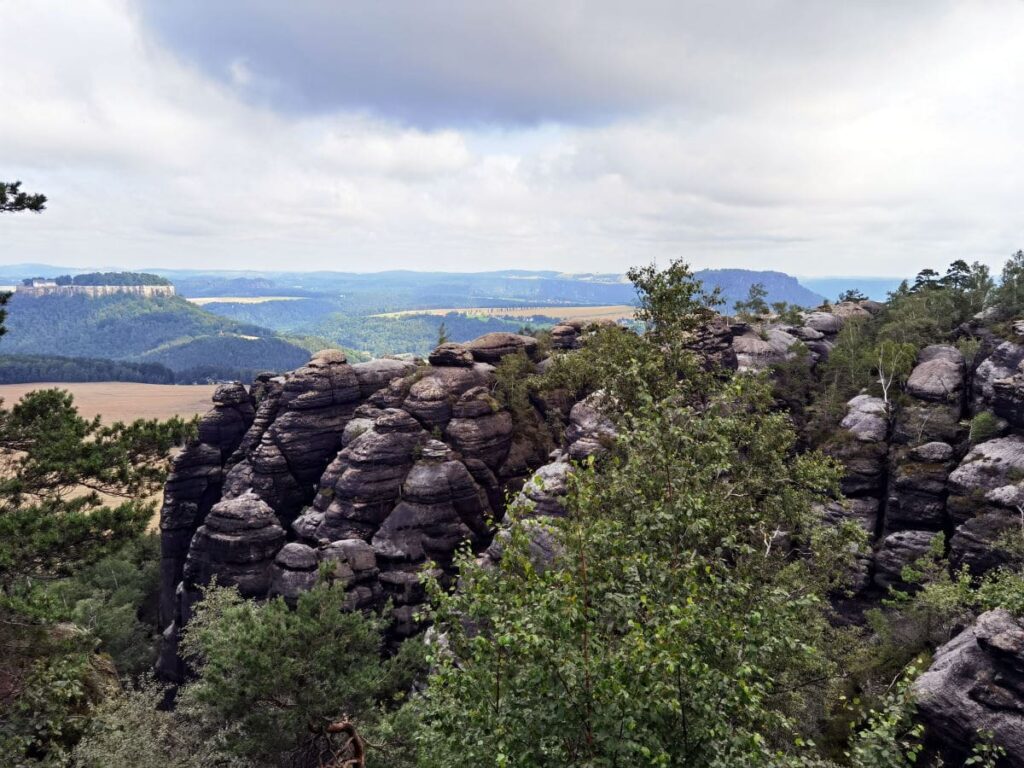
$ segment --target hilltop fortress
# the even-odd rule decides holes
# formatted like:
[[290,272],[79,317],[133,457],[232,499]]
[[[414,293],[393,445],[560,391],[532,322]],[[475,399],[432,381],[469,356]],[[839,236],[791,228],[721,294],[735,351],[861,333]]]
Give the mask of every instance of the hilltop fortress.
[[19,296],[38,297],[55,295],[62,296],[84,295],[92,298],[116,294],[131,294],[145,297],[170,296],[175,295],[175,287],[167,281],[151,275],[124,273],[94,273],[86,276],[47,278],[32,278],[24,280],[22,285],[16,287],[16,292]]

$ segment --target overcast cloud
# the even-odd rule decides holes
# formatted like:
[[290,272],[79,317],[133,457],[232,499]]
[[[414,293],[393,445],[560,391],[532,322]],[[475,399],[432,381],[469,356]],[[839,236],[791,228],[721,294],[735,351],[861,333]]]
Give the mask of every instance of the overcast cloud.
[[634,264],[682,256],[696,266],[772,268],[803,275],[904,274],[962,257],[997,264],[1024,243],[1024,2],[1013,0],[890,2],[475,2],[275,2],[231,0],[0,0],[0,47],[6,59],[0,80],[0,179],[17,178],[52,198],[47,213],[0,219],[1,260],[87,265],[347,270],[548,268],[570,271],[621,271]]

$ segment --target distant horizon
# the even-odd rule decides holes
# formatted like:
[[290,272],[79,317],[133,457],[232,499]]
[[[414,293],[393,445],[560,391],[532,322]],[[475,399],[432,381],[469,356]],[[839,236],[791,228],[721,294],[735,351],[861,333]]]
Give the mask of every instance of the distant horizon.
[[[395,273],[450,274],[478,275],[517,272],[536,274],[545,273],[574,276],[589,275],[625,277],[625,271],[617,272],[572,271],[512,266],[505,268],[470,270],[398,268],[377,270],[331,269],[267,268],[230,269],[190,267],[134,266],[114,264],[90,264],[86,266],[75,266],[41,262],[15,262],[8,264],[0,260],[0,273],[36,267],[66,272],[70,274],[98,271],[114,271],[152,273],[189,272],[213,274],[312,274],[318,273],[372,275]],[[774,272],[799,279],[820,280],[866,279],[897,280],[911,278],[916,274],[801,274],[771,267],[757,268],[724,266],[698,267],[690,266],[694,272],[720,271],[726,270],[750,272]]]

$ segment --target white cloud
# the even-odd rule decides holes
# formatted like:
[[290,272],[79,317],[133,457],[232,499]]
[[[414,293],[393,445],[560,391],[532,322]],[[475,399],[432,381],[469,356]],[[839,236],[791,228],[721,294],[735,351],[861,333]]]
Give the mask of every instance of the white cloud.
[[[1024,2],[860,4],[855,11],[833,4],[773,4],[777,16],[749,13],[730,19],[703,3],[665,4],[654,16],[559,11],[556,18],[506,9],[522,36],[489,59],[479,40],[472,46],[479,60],[460,60],[457,48],[439,66],[439,45],[428,46],[432,91],[461,88],[471,95],[496,91],[496,109],[535,109],[521,71],[524,54],[543,48],[548,59],[564,61],[571,77],[533,84],[549,108],[561,90],[577,84],[616,115],[602,122],[574,119],[580,100],[556,122],[413,126],[364,105],[293,111],[250,100],[253,85],[289,82],[237,51],[225,49],[221,78],[156,38],[127,0],[0,0],[0,48],[14,65],[0,80],[0,178],[19,178],[52,198],[44,215],[3,217],[4,260],[90,265],[373,270],[395,268],[475,270],[516,267],[605,272],[681,254],[697,266],[773,268],[800,274],[902,274],[962,257],[996,263],[1024,242],[1021,126],[1024,122]],[[381,39],[378,55],[386,60],[395,41]],[[631,86],[644,98],[621,96]]]

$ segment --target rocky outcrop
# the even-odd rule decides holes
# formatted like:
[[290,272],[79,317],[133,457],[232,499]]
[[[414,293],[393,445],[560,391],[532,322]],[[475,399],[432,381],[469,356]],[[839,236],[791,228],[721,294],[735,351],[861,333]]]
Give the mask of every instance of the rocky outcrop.
[[537,358],[538,344],[536,339],[532,337],[504,332],[488,333],[466,344],[475,361],[492,364],[499,362],[502,357],[522,351],[532,359]]
[[761,371],[792,358],[796,354],[791,350],[798,341],[797,337],[780,328],[772,327],[759,331],[740,325],[733,329],[738,333],[733,337],[732,346],[737,358],[739,371]]
[[213,396],[214,408],[200,420],[196,441],[187,446],[174,458],[165,487],[160,520],[161,548],[161,582],[159,615],[162,627],[173,622],[175,610],[175,589],[181,578],[192,537],[205,520],[211,508],[221,498],[225,462],[236,451],[253,422],[255,411],[251,397],[240,384],[227,384],[219,386]]
[[968,566],[974,574],[981,574],[1006,562],[1008,555],[999,541],[1011,531],[1020,530],[1021,508],[1024,503],[1024,436],[1012,435],[982,443],[974,447],[964,458],[948,479],[950,517],[956,528],[950,542],[950,558],[954,567]]
[[340,447],[340,437],[361,396],[360,382],[352,366],[348,365],[344,354],[337,350],[325,350],[315,354],[308,364],[289,375],[283,384],[276,415],[249,454],[230,469],[225,484],[225,496],[229,498],[252,491],[270,505],[287,525],[295,518],[303,506],[310,502],[321,474]]
[[[537,342],[531,337],[499,333],[465,344],[440,344],[427,363],[390,358],[351,366],[340,351],[317,352],[307,365],[285,376],[259,375],[249,392],[237,384],[218,391],[214,411],[203,420],[199,441],[180,455],[167,488],[161,622],[166,629],[159,671],[170,680],[180,680],[183,670],[176,654],[177,635],[189,619],[199,588],[214,578],[256,598],[279,596],[292,604],[326,573],[345,584],[351,608],[381,608],[388,599],[395,607],[391,636],[400,638],[416,630],[416,609],[425,597],[421,576],[428,562],[438,564],[441,580],[451,579],[454,553],[466,543],[479,553],[492,541],[492,525],[502,519],[509,494],[518,494],[528,476],[548,461],[551,435],[543,413],[532,405],[514,418],[492,395],[495,362],[510,354],[538,355]],[[615,430],[602,411],[602,397],[594,396],[581,403],[546,404],[567,416],[566,455],[581,459],[608,449]],[[533,485],[529,491],[541,514],[555,513],[565,486],[562,470],[548,470],[553,482],[546,496]],[[563,350],[574,346],[579,329],[559,333]]]
[[845,468],[842,484],[843,494],[852,498],[867,497],[880,498],[884,492],[888,451],[887,441],[889,429],[888,411],[883,399],[867,395],[859,395],[848,401],[846,413],[835,436],[823,448],[826,453],[840,462]]
[[995,400],[995,381],[1012,378],[1018,372],[1018,368],[1024,360],[1024,346],[1006,340],[997,345],[990,355],[979,364],[974,374],[972,385],[972,412],[977,413],[986,409],[991,409]]
[[474,361],[473,356],[469,349],[463,344],[451,342],[444,342],[437,347],[429,354],[428,361],[434,367],[452,366],[459,367],[472,367]]
[[889,534],[880,541],[874,557],[874,583],[883,589],[895,586],[904,586],[902,574],[903,569],[929,554],[933,542],[939,534],[937,532],[916,530],[906,530]]
[[602,392],[596,392],[574,405],[570,412],[570,421],[566,430],[567,456],[574,461],[581,461],[591,456],[601,455],[606,452],[616,437],[616,430],[612,421],[605,413],[606,397]]
[[981,615],[974,624],[937,650],[930,668],[915,681],[912,689],[919,717],[926,726],[926,743],[950,765],[961,765],[983,733],[989,734],[993,744],[1002,748],[1005,754],[998,764],[1019,768],[1024,767],[1024,624],[1001,608]]
[[430,437],[413,416],[400,409],[394,408],[383,411],[372,421],[372,427],[358,435],[341,451],[323,473],[312,509],[301,520],[311,513],[322,518],[314,533],[315,540],[328,542],[340,539],[357,538],[370,539],[398,501],[403,481],[415,462],[416,453]]
[[555,325],[551,330],[551,337],[552,347],[557,350],[571,350],[580,347],[579,328],[568,324]]

